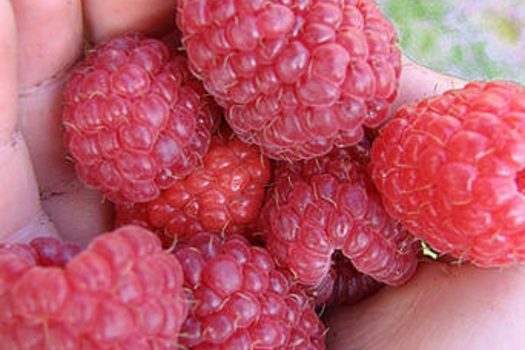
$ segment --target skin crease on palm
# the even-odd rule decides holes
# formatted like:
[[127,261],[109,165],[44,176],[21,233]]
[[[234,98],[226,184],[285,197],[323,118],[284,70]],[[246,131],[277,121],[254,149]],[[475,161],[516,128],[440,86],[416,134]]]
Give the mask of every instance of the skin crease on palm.
[[[173,26],[176,6],[175,0],[83,0],[0,0],[0,164],[0,241],[27,241],[37,235],[61,235],[64,239],[86,244],[95,235],[111,229],[112,214],[110,205],[95,191],[87,189],[76,180],[72,165],[66,158],[60,136],[61,91],[68,72],[81,57],[85,37],[93,44],[127,31],[141,31],[156,35],[163,35]],[[327,314],[330,350],[419,349],[522,349],[525,345],[524,325],[525,300],[522,296],[525,289],[525,269],[518,267],[502,270],[484,270],[468,266],[453,266],[435,263],[423,263],[414,279],[403,288],[386,288],[370,299],[352,308],[341,308]],[[405,60],[397,106],[464,85],[461,80],[438,74]]]

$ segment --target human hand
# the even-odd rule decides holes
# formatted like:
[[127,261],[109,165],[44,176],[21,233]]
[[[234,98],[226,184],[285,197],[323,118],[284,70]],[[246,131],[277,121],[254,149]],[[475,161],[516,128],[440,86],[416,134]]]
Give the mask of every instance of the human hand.
[[[71,164],[66,160],[60,132],[61,91],[68,72],[82,54],[84,36],[95,43],[120,33],[133,30],[141,30],[159,35],[168,31],[173,22],[175,1],[145,0],[126,1],[87,0],[81,5],[80,1],[53,0],[34,2],[27,0],[1,0],[0,5],[0,18],[2,18],[0,64],[3,79],[0,83],[0,165],[0,194],[0,224],[4,228],[0,236],[1,241],[26,241],[36,235],[55,235],[84,244],[96,234],[109,230],[112,220],[111,206],[95,191],[87,189],[77,181]],[[376,296],[355,307],[337,310],[330,314],[329,323],[331,328],[330,349],[366,349],[515,348],[520,346],[521,313],[524,305],[520,302],[521,292],[525,287],[522,269],[516,268],[504,271],[482,270],[471,267],[451,267],[435,263],[423,265],[414,280],[404,287],[396,289],[386,288]],[[464,85],[460,80],[442,76],[406,61],[396,106]],[[501,322],[508,319],[508,325]]]

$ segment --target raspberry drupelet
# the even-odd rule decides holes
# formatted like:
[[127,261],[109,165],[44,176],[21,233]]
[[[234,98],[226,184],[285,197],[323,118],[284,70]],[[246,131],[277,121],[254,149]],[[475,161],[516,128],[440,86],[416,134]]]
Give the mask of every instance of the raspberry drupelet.
[[74,243],[68,242],[64,242],[57,238],[53,237],[36,237],[27,244],[23,243],[6,243],[0,244],[0,249],[9,250],[25,258],[39,266],[54,266],[63,267],[76,255],[83,249],[80,246]]

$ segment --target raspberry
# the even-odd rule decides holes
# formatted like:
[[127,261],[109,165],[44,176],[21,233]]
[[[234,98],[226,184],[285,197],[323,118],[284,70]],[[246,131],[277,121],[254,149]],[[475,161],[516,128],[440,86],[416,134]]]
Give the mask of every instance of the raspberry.
[[478,266],[503,266],[525,261],[525,198],[522,185],[525,178],[525,88],[506,82],[473,82],[461,89],[451,91],[401,108],[395,116],[394,120],[382,129],[373,146],[371,169],[373,179],[382,195],[385,207],[392,216],[399,220],[415,235],[426,241],[432,249],[452,255],[461,260],[469,260]]
[[310,158],[328,153],[333,146],[343,147],[356,144],[363,136],[363,127],[377,127],[389,117],[391,104],[396,97],[401,67],[395,29],[383,16],[371,0],[233,1],[179,0],[178,4],[177,23],[183,34],[183,40],[193,72],[203,81],[206,88],[227,111],[225,117],[236,133],[245,141],[259,144],[266,155],[276,159],[296,160]]
[[242,234],[254,229],[265,192],[265,187],[270,178],[270,163],[261,154],[257,147],[243,143],[228,129],[221,129],[221,132],[213,136],[209,150],[203,160],[203,164],[187,177],[176,181],[172,187],[163,191],[157,199],[144,204],[124,204],[116,206],[117,218],[117,225],[135,223],[161,234],[170,245],[174,238],[205,231],[233,234]]
[[152,200],[158,196],[161,189],[169,187],[176,179],[189,174],[207,150],[212,129],[220,117],[217,106],[207,97],[201,83],[191,76],[184,56],[170,51],[162,42],[136,34],[128,34],[97,46],[73,72],[65,88],[63,120],[65,144],[76,162],[76,170],[79,178],[91,187],[98,188],[113,202],[142,202]]
[[24,257],[31,262],[39,266],[54,266],[63,267],[76,255],[81,251],[81,247],[76,244],[69,242],[65,243],[56,238],[50,237],[36,237],[28,244],[17,243],[13,244],[0,244],[0,249],[9,250],[20,256]]
[[[175,349],[178,345],[178,333],[187,312],[187,306],[182,289],[183,279],[181,266],[173,255],[162,250],[158,240],[153,234],[139,227],[127,226],[108,234],[102,235],[93,241],[88,248],[71,259],[64,267],[40,265],[36,258],[34,245],[3,246],[0,250],[0,341],[2,349],[164,349]],[[67,245],[63,245],[62,252],[67,251]]]
[[250,246],[242,236],[233,236],[223,239],[217,234],[201,233],[190,238],[176,248],[175,253],[182,265],[185,278],[184,286],[192,296],[191,309],[181,331],[180,342],[184,348],[192,349],[325,349],[324,342],[325,331],[311,301],[304,293],[289,282],[285,275],[277,270],[271,257],[263,247]]
[[292,163],[282,162],[274,168],[274,183],[263,207],[260,220],[260,228],[266,240],[267,248],[279,264],[291,271],[299,283],[313,290],[320,288],[330,271],[333,254],[340,251],[344,257],[350,260],[357,270],[372,277],[378,281],[391,285],[399,285],[405,283],[415,272],[417,265],[417,258],[414,238],[401,226],[388,216],[382,205],[380,197],[373,185],[366,170],[367,165],[366,156],[362,151],[367,149],[361,144],[359,148],[336,149],[325,156],[311,160]]

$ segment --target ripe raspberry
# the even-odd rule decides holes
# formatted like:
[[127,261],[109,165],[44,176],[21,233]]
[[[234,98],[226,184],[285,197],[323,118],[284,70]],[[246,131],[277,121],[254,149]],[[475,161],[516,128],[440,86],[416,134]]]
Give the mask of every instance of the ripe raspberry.
[[363,137],[363,126],[376,127],[383,123],[389,115],[391,104],[396,96],[401,67],[395,29],[383,16],[371,0],[234,1],[178,0],[177,22],[184,36],[183,40],[193,72],[203,81],[206,88],[227,111],[226,118],[234,130],[244,141],[257,143],[271,158],[293,160],[311,158],[328,153],[333,146],[343,147],[355,144]]
[[270,178],[270,163],[261,154],[257,147],[243,143],[228,129],[225,129],[213,136],[209,150],[203,160],[203,164],[187,177],[176,181],[172,187],[163,191],[158,199],[142,204],[124,204],[116,206],[117,226],[132,223],[141,225],[162,235],[170,245],[175,237],[206,231],[233,234],[242,234],[254,229],[265,192],[265,187]]
[[301,291],[292,286],[286,277],[276,269],[273,261],[267,251],[261,247],[249,246],[243,236],[231,236],[223,241],[218,234],[201,233],[186,240],[182,245],[176,247],[176,254],[183,267],[186,288],[192,296],[191,310],[181,330],[180,341],[183,347],[190,349],[324,349],[324,327],[315,312],[314,306],[310,299]]
[[392,216],[399,220],[415,235],[425,240],[433,249],[482,266],[502,266],[525,261],[525,199],[522,184],[525,178],[525,89],[508,82],[477,83],[470,83],[463,89],[449,91],[440,96],[427,99],[401,108],[393,121],[383,128],[373,146],[372,162],[371,166],[373,179],[382,195],[385,207]]
[[89,186],[101,189],[110,200],[117,202],[142,202],[152,200],[158,196],[161,189],[169,187],[176,179],[190,173],[208,148],[211,131],[219,118],[218,107],[205,94],[203,87],[190,75],[185,57],[169,50],[162,42],[135,34],[129,34],[100,45],[90,52],[83,63],[74,71],[65,89],[63,120],[65,142],[76,163],[77,175]]
[[[77,255],[63,267],[53,266],[44,267],[25,253],[20,254],[22,245],[0,248],[0,343],[2,349],[162,349],[169,350],[177,348],[179,330],[188,310],[182,289],[183,278],[181,266],[173,255],[162,250],[156,237],[142,228],[128,226],[96,238],[87,249]],[[25,252],[36,251],[32,246],[26,246]]]
[[416,270],[417,262],[414,240],[407,231],[388,216],[381,203],[380,197],[373,186],[366,170],[366,154],[356,147],[343,149],[336,149],[327,155],[316,159],[294,163],[283,162],[275,167],[274,182],[261,213],[260,228],[266,238],[267,248],[279,264],[290,270],[300,284],[314,290],[321,287],[330,272],[334,252],[340,251],[342,255],[350,260],[357,270],[372,277],[378,281],[391,285],[399,285],[407,281]]

